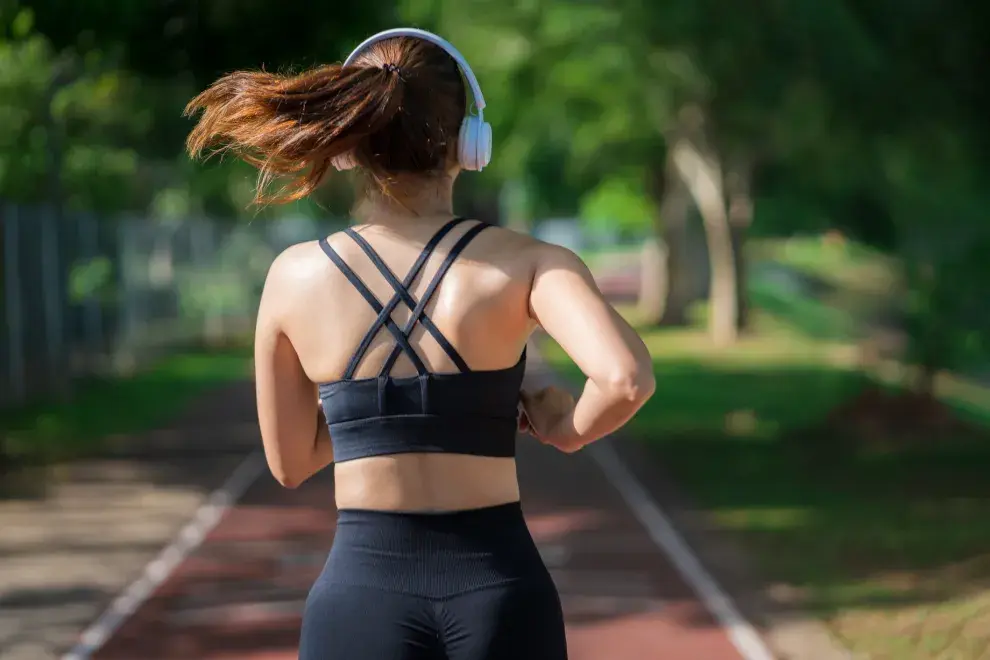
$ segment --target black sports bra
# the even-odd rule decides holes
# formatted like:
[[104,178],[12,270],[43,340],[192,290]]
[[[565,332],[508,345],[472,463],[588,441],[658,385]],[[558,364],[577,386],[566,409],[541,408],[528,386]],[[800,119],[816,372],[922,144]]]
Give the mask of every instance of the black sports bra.
[[[351,228],[345,229],[396,291],[388,302],[383,305],[324,238],[320,242],[321,248],[379,315],[361,341],[340,380],[318,385],[333,445],[335,462],[400,453],[451,453],[493,457],[514,457],[517,422],[517,407],[525,365],[525,349],[516,365],[501,370],[472,371],[424,311],[447,271],[469,242],[489,225],[480,222],[465,232],[449,251],[419,302],[409,291],[435,248],[453,228],[465,221],[463,217],[449,221],[429,240],[404,280],[400,281],[366,240]],[[408,340],[417,323],[430,333],[459,369],[458,373],[431,373]],[[353,379],[354,373],[374,337],[384,326],[397,341],[377,377]],[[415,376],[392,378],[390,372],[396,360],[404,351],[418,372]],[[400,328],[390,316],[400,301],[413,311],[404,327]]]

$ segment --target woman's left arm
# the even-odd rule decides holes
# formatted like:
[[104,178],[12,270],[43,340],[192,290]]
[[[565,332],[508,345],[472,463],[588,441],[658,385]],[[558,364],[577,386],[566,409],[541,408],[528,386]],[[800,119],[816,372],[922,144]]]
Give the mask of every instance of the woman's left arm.
[[334,461],[329,431],[320,408],[315,384],[306,376],[294,347],[283,329],[284,303],[290,299],[285,261],[291,256],[284,253],[272,262],[261,297],[256,328],[254,354],[258,418],[267,463],[274,477],[286,488],[295,488]]

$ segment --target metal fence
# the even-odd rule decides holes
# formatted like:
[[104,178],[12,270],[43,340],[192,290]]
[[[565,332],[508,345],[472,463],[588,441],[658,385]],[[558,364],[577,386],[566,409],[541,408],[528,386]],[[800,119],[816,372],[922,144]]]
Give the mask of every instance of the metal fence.
[[207,218],[157,220],[137,217],[105,218],[90,214],[55,213],[52,208],[9,205],[0,205],[0,408],[22,404],[63,391],[81,376],[131,371],[184,346],[225,340],[250,329],[267,269],[275,255],[289,244],[323,236],[341,224],[340,220],[317,221],[304,217],[236,224]]

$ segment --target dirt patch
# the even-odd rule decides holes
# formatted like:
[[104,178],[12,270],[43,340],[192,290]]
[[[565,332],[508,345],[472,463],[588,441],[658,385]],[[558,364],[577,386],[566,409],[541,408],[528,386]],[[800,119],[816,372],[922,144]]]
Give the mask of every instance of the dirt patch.
[[832,411],[823,425],[831,432],[855,437],[860,444],[870,448],[894,448],[949,440],[956,441],[986,435],[974,426],[959,419],[950,407],[930,395],[907,391],[893,392],[877,387],[870,387]]

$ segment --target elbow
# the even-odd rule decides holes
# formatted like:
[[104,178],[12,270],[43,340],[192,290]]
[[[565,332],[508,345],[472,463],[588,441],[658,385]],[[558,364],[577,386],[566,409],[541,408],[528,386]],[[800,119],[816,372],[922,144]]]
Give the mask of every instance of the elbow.
[[618,370],[608,379],[607,388],[615,399],[628,402],[637,406],[643,404],[653,395],[656,385],[655,378],[651,365],[642,365],[638,364],[624,369]]
[[304,474],[302,470],[297,467],[293,469],[282,464],[281,461],[276,461],[268,460],[270,472],[276,481],[285,488],[293,490],[299,487],[310,475]]
[[299,477],[280,470],[272,470],[272,474],[278,483],[285,488],[292,490],[297,489],[303,482],[305,480]]

